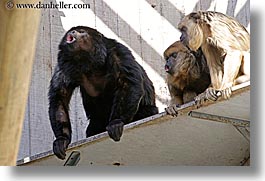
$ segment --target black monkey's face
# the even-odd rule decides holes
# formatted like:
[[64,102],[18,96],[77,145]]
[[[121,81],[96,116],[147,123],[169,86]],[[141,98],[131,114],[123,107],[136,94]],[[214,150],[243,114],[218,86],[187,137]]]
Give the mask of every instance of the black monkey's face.
[[74,52],[83,50],[84,51],[90,52],[93,51],[92,40],[91,36],[88,33],[88,32],[81,28],[79,30],[79,28],[77,29],[69,30],[66,34],[64,38],[63,37],[63,42],[62,42],[64,46],[66,46],[69,51],[73,51]]
[[62,63],[69,62],[71,62],[78,67],[81,67],[78,65],[86,63],[86,66],[80,66],[82,67],[86,67],[86,69],[90,69],[92,70],[96,69],[100,69],[100,67],[105,65],[105,62],[107,54],[107,50],[105,42],[104,43],[105,38],[103,35],[96,30],[92,28],[83,26],[79,26],[71,28],[65,35],[64,35],[59,46],[59,50],[58,61]]

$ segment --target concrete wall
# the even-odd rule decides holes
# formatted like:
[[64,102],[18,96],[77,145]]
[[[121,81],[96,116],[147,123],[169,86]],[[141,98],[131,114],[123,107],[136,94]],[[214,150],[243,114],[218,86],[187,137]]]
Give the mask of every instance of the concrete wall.
[[[43,9],[41,19],[38,42],[36,50],[35,61],[32,74],[32,79],[25,117],[24,126],[18,159],[20,159],[40,153],[51,149],[54,138],[51,128],[48,116],[48,100],[47,95],[49,84],[57,59],[57,54],[59,42],[66,31],[73,26],[82,25],[88,26],[95,28],[107,37],[116,39],[130,48],[138,62],[144,67],[155,86],[157,102],[160,111],[163,111],[168,104],[170,98],[165,81],[166,74],[164,68],[163,51],[172,43],[179,39],[180,35],[176,27],[181,18],[192,11],[205,10],[219,11],[234,17],[245,26],[249,29],[250,19],[250,4],[249,0],[125,0],[63,0],[65,3],[80,4],[90,4],[90,9]],[[85,130],[88,122],[82,107],[79,91],[76,90],[71,100],[70,115],[73,130],[72,141],[76,141],[85,137]],[[44,0],[44,3],[58,3],[62,0]]]

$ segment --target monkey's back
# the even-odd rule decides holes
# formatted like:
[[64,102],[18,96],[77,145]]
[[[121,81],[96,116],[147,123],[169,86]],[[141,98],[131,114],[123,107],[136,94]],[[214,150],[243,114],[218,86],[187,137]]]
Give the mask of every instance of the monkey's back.
[[217,47],[222,47],[227,50],[230,49],[245,51],[249,51],[250,47],[250,35],[244,26],[239,23],[238,21],[231,17],[226,15],[219,12],[205,11],[199,11],[198,14],[200,15],[200,19],[199,23],[209,37],[205,40],[207,41],[211,44]]

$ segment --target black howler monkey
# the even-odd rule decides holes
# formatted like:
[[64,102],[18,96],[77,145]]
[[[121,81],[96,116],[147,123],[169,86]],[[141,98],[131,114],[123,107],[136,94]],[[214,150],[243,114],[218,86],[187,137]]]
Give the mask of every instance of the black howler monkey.
[[71,127],[68,110],[70,100],[73,92],[76,87],[80,87],[83,104],[86,114],[90,121],[86,131],[86,136],[88,137],[107,130],[110,137],[115,141],[119,141],[123,131],[123,125],[155,114],[159,112],[155,103],[155,94],[153,85],[145,71],[135,60],[129,49],[115,40],[107,38],[96,30],[88,27],[78,26],[70,29],[62,39],[59,47],[58,62],[50,84],[49,95],[49,115],[52,128],[56,138],[53,144],[53,150],[56,156],[61,159],[65,159],[65,151],[71,141]]

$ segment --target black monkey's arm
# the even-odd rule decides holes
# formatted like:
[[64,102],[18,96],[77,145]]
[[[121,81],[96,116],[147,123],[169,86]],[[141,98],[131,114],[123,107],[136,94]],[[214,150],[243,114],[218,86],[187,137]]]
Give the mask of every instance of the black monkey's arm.
[[71,85],[70,83],[62,72],[57,67],[50,84],[49,95],[49,115],[52,128],[53,131],[55,135],[56,139],[54,142],[53,148],[54,152],[59,158],[64,159],[65,155],[65,151],[67,147],[71,141],[71,127],[68,110],[68,106],[75,86]]
[[119,141],[123,131],[123,128],[124,124],[131,122],[131,121],[137,112],[139,105],[144,94],[143,88],[142,85],[142,81],[140,78],[137,83],[128,82],[124,82],[122,86],[116,90],[112,108],[108,126],[106,128],[108,132],[110,137],[115,141]]
[[143,97],[144,93],[143,87],[142,87],[139,82],[138,85],[135,85],[124,83],[124,86],[116,91],[113,104],[112,109],[110,120],[110,122],[115,119],[123,119],[121,120],[125,123],[127,123],[131,122],[137,111],[142,97]]

